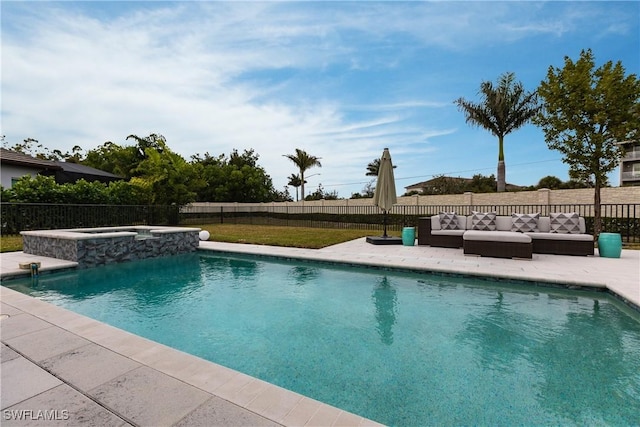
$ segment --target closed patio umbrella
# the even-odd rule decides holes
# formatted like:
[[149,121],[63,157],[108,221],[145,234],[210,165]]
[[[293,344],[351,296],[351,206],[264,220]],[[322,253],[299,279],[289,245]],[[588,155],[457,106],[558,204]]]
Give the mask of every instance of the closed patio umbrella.
[[383,237],[387,238],[387,215],[389,211],[397,201],[394,175],[392,161],[388,148],[385,148],[381,157],[378,172],[377,182],[374,195],[374,205],[383,210],[383,216],[384,232]]

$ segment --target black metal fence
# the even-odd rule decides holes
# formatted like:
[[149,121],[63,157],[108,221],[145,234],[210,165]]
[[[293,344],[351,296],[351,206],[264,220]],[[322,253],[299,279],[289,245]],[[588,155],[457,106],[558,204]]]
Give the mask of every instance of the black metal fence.
[[7,203],[0,203],[1,217],[0,221],[2,234],[17,234],[21,231],[32,230],[90,227],[120,226],[127,225],[179,225],[179,206],[147,206],[125,205],[57,204]]
[[[272,205],[194,206],[188,206],[181,209],[175,206],[66,205],[13,203],[1,203],[1,234],[15,234],[27,230],[132,225],[174,225],[213,224],[220,223],[295,226],[321,228],[346,228],[370,230],[382,230],[383,215],[376,206],[302,206]],[[553,212],[576,212],[585,218],[587,232],[593,233],[594,206],[590,204],[560,204],[550,205],[396,205],[387,216],[388,230],[398,231],[407,226],[417,226],[418,218],[434,215],[444,211],[467,215],[472,211],[492,211],[500,215],[510,215],[514,212],[523,213],[539,213],[543,216]],[[620,233],[624,241],[630,243],[640,243],[640,204],[602,204],[601,208],[603,221],[603,231]]]
[[[238,205],[236,206],[189,206],[181,209],[180,220],[181,224],[207,224],[216,223],[272,225],[331,228],[349,228],[371,230],[381,230],[383,219],[380,209],[374,206],[308,206],[264,205]],[[472,211],[495,212],[499,215],[510,215],[515,212],[522,213],[539,213],[544,216],[554,212],[575,212],[584,217],[588,233],[593,233],[594,219],[594,204],[558,204],[552,205],[396,205],[387,216],[388,230],[401,231],[402,227],[417,226],[418,218],[434,215],[440,212],[455,212],[461,215],[469,215]],[[626,243],[640,243],[640,204],[601,204],[603,231],[620,233]]]

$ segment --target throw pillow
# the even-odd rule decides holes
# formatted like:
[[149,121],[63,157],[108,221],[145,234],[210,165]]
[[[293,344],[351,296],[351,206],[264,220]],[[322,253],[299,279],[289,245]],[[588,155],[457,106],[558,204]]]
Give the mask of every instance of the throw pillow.
[[554,233],[567,234],[580,234],[580,228],[579,215],[576,213],[550,213],[550,232]]
[[531,214],[526,214],[512,213],[512,224],[511,231],[516,232],[538,232],[538,220],[540,215],[539,213]]
[[458,222],[458,218],[455,212],[445,213],[447,212],[440,212],[439,216],[440,226],[441,230],[459,230],[460,228]]
[[496,231],[496,226],[495,222],[496,218],[496,213],[494,212],[484,213],[472,211],[472,230],[489,231]]

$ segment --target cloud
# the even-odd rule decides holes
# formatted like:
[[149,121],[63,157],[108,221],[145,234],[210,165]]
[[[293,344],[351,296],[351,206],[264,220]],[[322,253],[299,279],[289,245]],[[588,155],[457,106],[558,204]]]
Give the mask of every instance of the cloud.
[[[305,26],[309,20],[298,13],[272,16],[264,25],[259,18],[271,5],[265,4],[249,11],[225,3],[203,4],[207,26],[200,12],[184,6],[140,11],[107,21],[66,9],[35,10],[22,22],[29,36],[25,41],[23,32],[8,35],[3,42],[3,53],[12,65],[4,70],[3,85],[5,125],[26,132],[17,138],[35,137],[53,148],[78,145],[88,150],[107,140],[118,142],[131,133],[143,135],[153,132],[165,133],[171,147],[185,156],[198,152],[227,153],[234,149],[253,148],[271,165],[284,167],[281,155],[305,146],[311,151],[330,157],[338,148],[349,155],[363,153],[411,130],[386,128],[401,119],[393,116],[378,116],[365,121],[346,120],[339,103],[273,97],[288,88],[265,88],[239,78],[250,70],[291,66],[298,68],[317,66],[316,59],[305,50],[305,38],[318,38],[330,42],[330,24]],[[352,150],[342,146],[347,142],[360,144]],[[295,37],[303,37],[293,48]],[[187,19],[176,24],[175,18]]]
[[[480,46],[494,46],[544,34],[560,36],[573,31],[587,32],[586,26],[602,8],[591,6],[580,12],[578,6],[541,3],[511,3],[455,2],[358,3],[354,2],[46,2],[2,2],[2,132],[12,144],[30,136],[52,149],[67,150],[76,145],[89,150],[108,140],[123,144],[127,135],[165,134],[170,147],[184,156],[206,152],[218,154],[253,148],[279,189],[295,169],[283,155],[300,148],[323,158],[322,183],[328,187],[342,183],[366,181],[365,166],[389,146],[400,164],[418,164],[422,155],[442,150],[435,143],[460,130],[448,120],[454,98],[463,94],[458,87],[463,68],[437,68],[438,60],[447,51],[463,57]],[[599,16],[599,25],[613,32],[635,27],[618,12]],[[425,56],[434,59],[430,69],[421,69],[417,59]],[[455,95],[440,87],[445,79],[456,82]]]

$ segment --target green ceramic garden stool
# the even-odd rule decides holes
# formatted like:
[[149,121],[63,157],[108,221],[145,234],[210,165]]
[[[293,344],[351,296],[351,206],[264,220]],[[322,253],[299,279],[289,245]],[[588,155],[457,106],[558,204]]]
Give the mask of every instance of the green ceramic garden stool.
[[403,228],[402,237],[402,241],[404,246],[413,246],[415,243],[415,227],[405,227]]
[[615,258],[620,258],[622,248],[622,244],[621,235],[618,233],[600,233],[598,240],[598,248],[600,257]]

